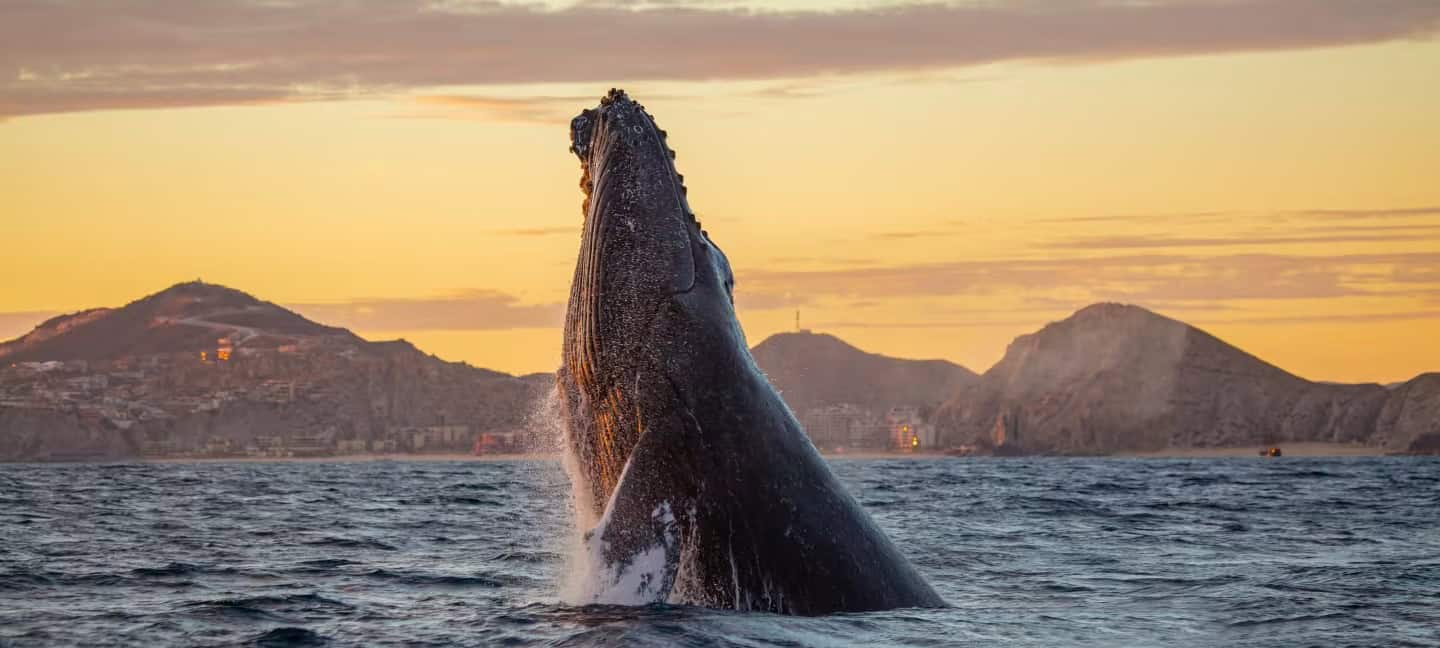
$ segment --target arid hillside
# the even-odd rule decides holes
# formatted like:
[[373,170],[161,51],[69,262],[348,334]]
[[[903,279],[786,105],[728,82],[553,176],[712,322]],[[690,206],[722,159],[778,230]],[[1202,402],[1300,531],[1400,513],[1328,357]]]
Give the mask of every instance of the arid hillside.
[[1001,361],[949,400],[936,415],[942,436],[950,445],[1008,446],[1010,451],[1032,453],[1091,454],[1123,450],[1277,444],[1302,441],[1367,444],[1398,452],[1421,451],[1440,440],[1440,377],[1429,373],[1397,386],[1328,384],[1308,381],[1269,364],[1197,328],[1135,306],[1108,303],[1088,306],[1066,319],[1014,340]]
[[751,354],[794,412],[803,413],[813,408],[843,403],[853,404],[881,413],[895,405],[937,406],[977,379],[976,374],[965,367],[943,360],[908,360],[864,352],[831,335],[805,332],[775,334],[754,347]]

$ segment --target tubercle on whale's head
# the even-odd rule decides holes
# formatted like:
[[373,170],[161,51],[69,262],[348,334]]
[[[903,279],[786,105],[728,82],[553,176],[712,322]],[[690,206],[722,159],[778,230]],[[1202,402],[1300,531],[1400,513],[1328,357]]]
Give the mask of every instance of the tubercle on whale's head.
[[582,210],[588,219],[591,214],[590,206],[596,190],[595,181],[605,167],[610,164],[650,169],[668,189],[678,194],[677,199],[684,214],[692,222],[696,222],[694,214],[688,205],[683,178],[675,169],[673,161],[676,155],[667,142],[668,134],[658,126],[642,105],[629,97],[624,90],[612,88],[596,107],[584,110],[570,122],[571,145],[569,150],[579,158],[583,171],[580,186],[586,197]]
[[[730,284],[729,265],[701,227],[688,202],[686,187],[674,164],[675,153],[667,144],[667,135],[643,107],[622,90],[612,89],[595,108],[585,110],[570,122],[571,149],[581,161],[584,223],[567,327],[588,322],[572,320],[578,315],[591,320],[582,332],[600,346],[614,347],[622,334],[632,341],[645,332],[638,328],[642,318],[652,317],[678,294],[687,292],[723,273],[720,283],[727,292]],[[631,357],[630,353],[607,354],[607,360]]]

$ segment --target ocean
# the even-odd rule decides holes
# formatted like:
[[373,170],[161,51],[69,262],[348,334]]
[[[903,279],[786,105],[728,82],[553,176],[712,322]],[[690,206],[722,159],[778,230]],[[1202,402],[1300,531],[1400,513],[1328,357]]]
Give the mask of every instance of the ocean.
[[636,607],[567,606],[559,598],[574,537],[567,478],[556,461],[0,465],[0,645],[733,646],[1440,646],[1440,460],[1417,458],[1355,458],[1201,459],[929,458],[832,461],[836,473],[951,605],[944,609],[908,609],[805,618],[670,606]]

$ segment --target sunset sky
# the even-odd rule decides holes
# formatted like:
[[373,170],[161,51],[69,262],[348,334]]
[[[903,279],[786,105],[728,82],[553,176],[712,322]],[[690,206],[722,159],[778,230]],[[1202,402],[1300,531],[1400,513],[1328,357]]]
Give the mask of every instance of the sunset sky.
[[1095,301],[1132,302],[1191,323],[1307,379],[1394,382],[1440,368],[1440,6],[1435,0],[1005,0],[920,4],[905,2],[494,2],[459,0],[115,0],[107,2],[0,1],[0,338],[17,336],[51,314],[129,301],[195,277],[234,287],[373,338],[403,337],[442,357],[511,372],[551,371],[558,363],[561,320],[581,231],[579,165],[568,151],[567,120],[614,85],[628,89],[667,128],[695,210],[736,268],[739,313],[752,343],[801,324],[891,356],[948,358],[981,372],[998,360],[1010,340]]

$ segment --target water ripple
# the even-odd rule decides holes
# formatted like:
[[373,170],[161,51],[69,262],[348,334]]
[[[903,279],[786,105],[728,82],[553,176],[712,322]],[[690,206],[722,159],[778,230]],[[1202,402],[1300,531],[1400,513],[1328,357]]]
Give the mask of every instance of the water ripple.
[[561,605],[557,593],[572,538],[567,483],[557,464],[547,462],[251,464],[0,465],[0,645],[228,645],[797,646],[1434,645],[1440,625],[1440,462],[1419,458],[1246,460],[982,459],[847,460],[834,462],[835,471],[951,604],[951,608],[797,618],[662,605],[643,608]]

